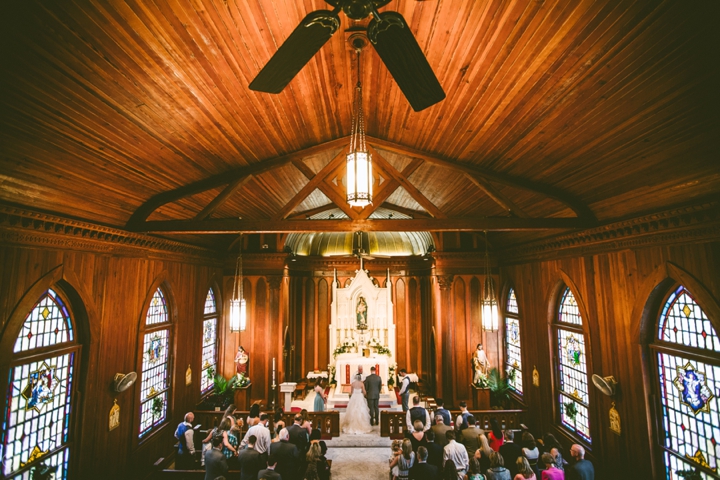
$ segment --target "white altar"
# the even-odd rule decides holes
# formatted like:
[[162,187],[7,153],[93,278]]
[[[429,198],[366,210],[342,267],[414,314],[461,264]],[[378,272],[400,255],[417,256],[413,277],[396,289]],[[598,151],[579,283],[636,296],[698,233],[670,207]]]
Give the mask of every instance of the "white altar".
[[379,369],[376,373],[382,378],[384,385],[387,385],[387,380],[389,377],[389,371],[388,356],[376,354],[372,354],[368,357],[364,357],[354,353],[345,353],[338,355],[335,359],[335,379],[339,389],[344,385],[350,384],[353,380],[360,366],[363,366],[362,380],[371,373],[370,368],[374,366]]

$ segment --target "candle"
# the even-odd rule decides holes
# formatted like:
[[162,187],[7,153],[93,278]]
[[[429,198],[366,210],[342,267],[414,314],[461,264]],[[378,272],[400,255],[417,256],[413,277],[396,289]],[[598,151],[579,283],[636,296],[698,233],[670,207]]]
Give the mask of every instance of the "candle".
[[275,384],[275,373],[276,369],[275,362],[275,357],[273,357],[272,362],[272,385],[274,388]]

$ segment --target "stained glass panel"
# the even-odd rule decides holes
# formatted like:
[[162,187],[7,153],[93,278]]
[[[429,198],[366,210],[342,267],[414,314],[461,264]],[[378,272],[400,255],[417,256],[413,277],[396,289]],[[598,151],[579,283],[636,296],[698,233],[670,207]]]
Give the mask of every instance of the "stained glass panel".
[[[557,327],[557,353],[558,363],[559,397],[561,416],[561,423],[578,434],[589,443],[591,442],[589,427],[588,407],[589,403],[588,382],[586,359],[585,339],[583,334]],[[577,412],[574,417],[567,412],[568,405],[573,403]]]
[[168,373],[169,345],[169,329],[163,329],[144,334],[141,391],[140,395],[141,403],[141,414],[140,437],[150,432],[153,426],[162,423],[166,417],[167,407]]
[[508,295],[508,299],[506,309],[507,312],[510,313],[518,314],[518,308],[517,301],[514,289],[511,288]]
[[209,289],[206,298],[204,309],[204,315],[211,315],[216,313],[216,305],[214,293],[212,289]]
[[[508,373],[509,386],[517,393],[522,395],[522,362],[521,357],[520,326],[520,322],[517,314],[518,310],[514,289],[509,289],[505,322],[505,346],[506,350],[505,361],[506,372]],[[509,374],[514,371],[514,378]]]
[[[74,353],[67,353],[15,366],[10,368],[7,408],[2,430],[2,448],[0,455],[3,459],[3,475],[9,476],[21,469],[29,462],[42,458],[44,464],[58,466],[55,478],[66,478],[68,453],[68,449],[63,447],[68,440],[74,360]],[[31,468],[12,478],[30,478]]]
[[146,325],[151,325],[168,322],[168,312],[164,295],[161,289],[158,288],[152,298],[146,317]]
[[720,340],[706,315],[691,295],[684,287],[680,286],[676,291],[671,294],[663,310],[659,324],[658,338],[663,341],[711,351],[720,352]]
[[582,320],[576,300],[570,288],[566,288],[561,300],[558,321],[578,325],[582,325]]
[[54,290],[48,289],[27,316],[15,343],[14,349],[15,353],[68,342],[73,340],[73,333],[69,313],[64,303]]
[[203,322],[203,338],[202,361],[201,388],[203,393],[213,387],[213,380],[208,376],[208,372],[211,368],[213,373],[216,371],[216,362],[217,354],[216,349],[217,345],[216,340],[216,336],[217,318],[211,318]]

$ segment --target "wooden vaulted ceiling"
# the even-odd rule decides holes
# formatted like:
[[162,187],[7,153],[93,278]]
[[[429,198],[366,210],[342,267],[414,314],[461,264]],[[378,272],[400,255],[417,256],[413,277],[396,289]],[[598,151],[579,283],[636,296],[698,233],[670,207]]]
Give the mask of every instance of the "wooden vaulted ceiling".
[[[711,2],[510,0],[395,0],[382,9],[399,11],[406,18],[448,98],[421,112],[413,112],[374,50],[366,49],[363,71],[367,128],[376,159],[375,206],[364,211],[347,207],[342,200],[343,151],[348,142],[355,71],[345,29],[362,26],[341,14],[342,27],[279,96],[253,92],[246,87],[308,11],[331,7],[321,0],[184,0],[126,1],[74,0],[47,2],[28,0],[8,6],[2,20],[0,201],[115,226],[165,235],[207,232],[335,230],[530,230],[498,234],[507,242],[522,241],[548,228],[558,232],[699,200],[720,192],[720,163],[717,150],[718,125],[716,8]],[[379,215],[387,211],[400,213],[394,220]]]

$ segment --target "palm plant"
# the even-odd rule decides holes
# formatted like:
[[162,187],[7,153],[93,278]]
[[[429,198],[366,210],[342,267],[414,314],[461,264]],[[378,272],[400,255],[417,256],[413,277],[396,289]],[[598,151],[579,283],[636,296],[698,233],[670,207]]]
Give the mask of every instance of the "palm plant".
[[487,378],[487,383],[490,390],[491,405],[497,407],[508,408],[510,401],[510,387],[508,378],[503,377],[500,371],[496,368],[492,368],[489,372]]

